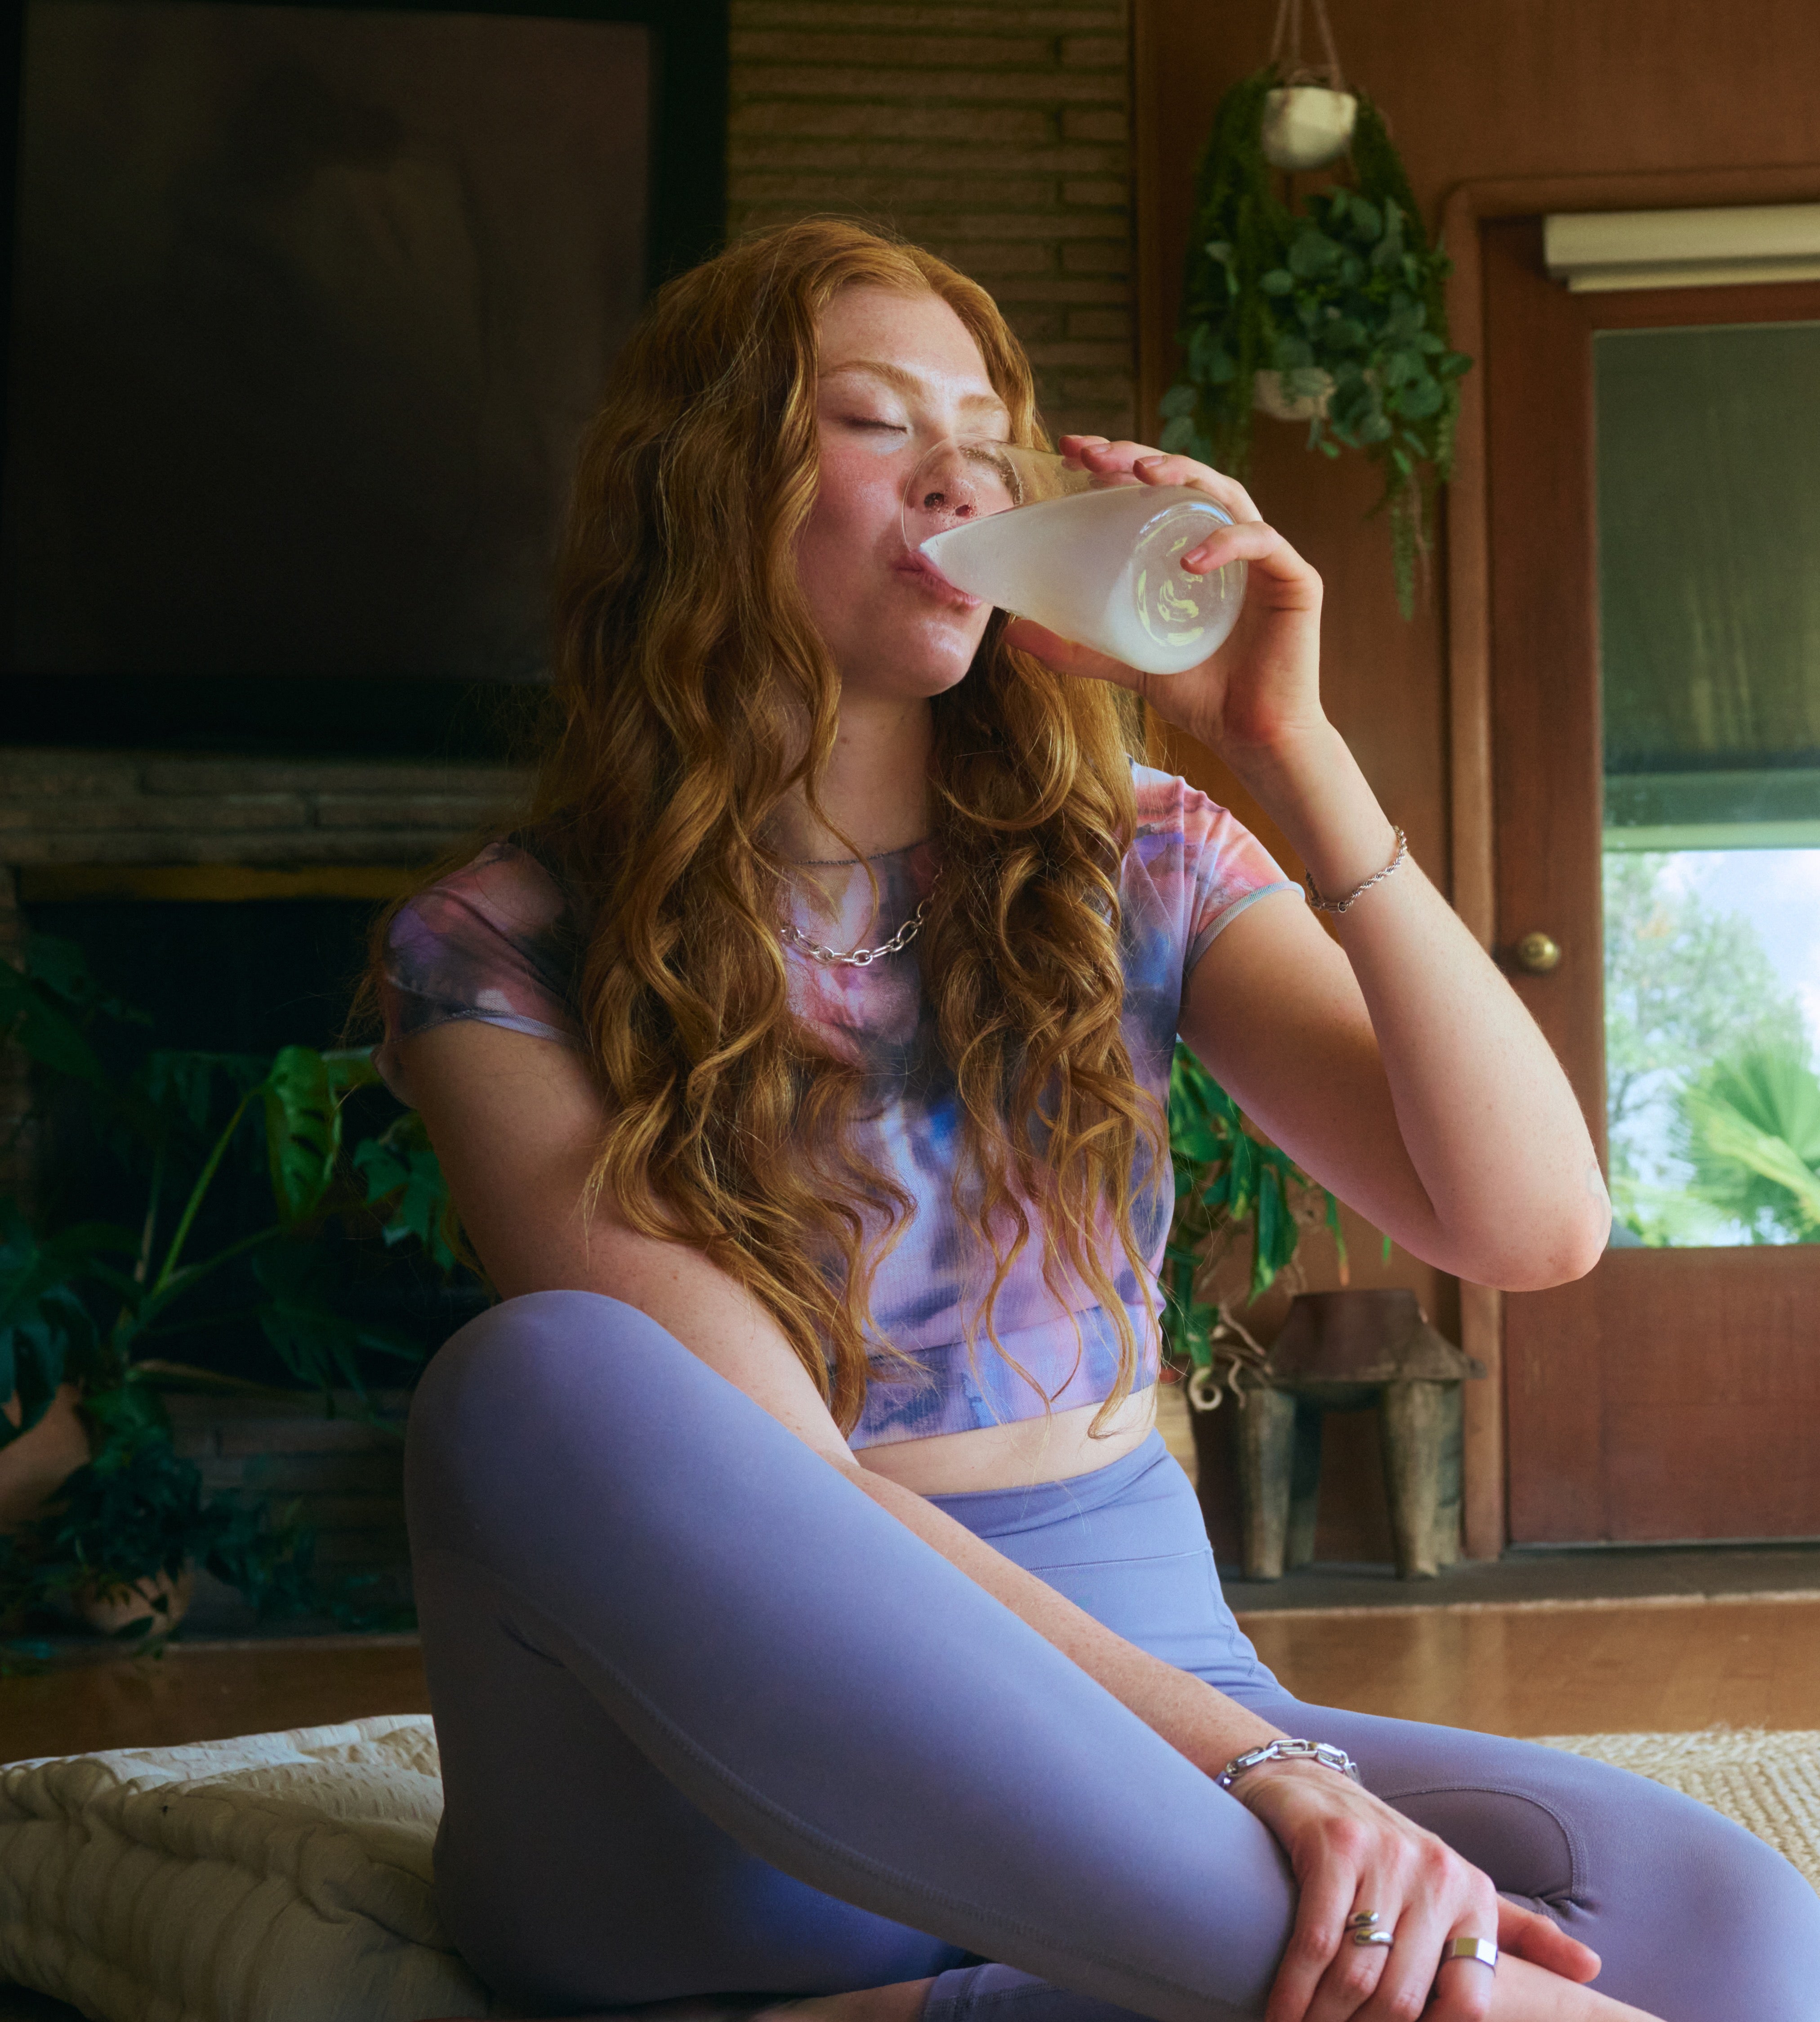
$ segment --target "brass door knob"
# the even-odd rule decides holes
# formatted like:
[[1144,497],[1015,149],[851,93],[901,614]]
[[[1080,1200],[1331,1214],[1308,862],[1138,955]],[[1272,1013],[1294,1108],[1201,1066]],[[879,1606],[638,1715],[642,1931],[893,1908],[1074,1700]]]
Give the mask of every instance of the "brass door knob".
[[1562,951],[1559,943],[1547,933],[1536,931],[1526,934],[1515,944],[1514,954],[1517,966],[1531,974],[1545,974],[1555,969],[1560,962]]

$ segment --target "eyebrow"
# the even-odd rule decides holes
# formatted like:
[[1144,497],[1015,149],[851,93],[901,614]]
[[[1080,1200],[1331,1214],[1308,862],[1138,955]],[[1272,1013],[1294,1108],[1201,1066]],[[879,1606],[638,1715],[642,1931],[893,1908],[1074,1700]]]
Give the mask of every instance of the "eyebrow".
[[[855,371],[867,373],[907,393],[915,394],[927,391],[928,382],[917,375],[886,360],[855,360],[846,361],[820,375],[827,378]],[[993,408],[1008,414],[1009,410],[1005,400],[994,393],[976,393],[965,396],[958,404],[964,408]]]

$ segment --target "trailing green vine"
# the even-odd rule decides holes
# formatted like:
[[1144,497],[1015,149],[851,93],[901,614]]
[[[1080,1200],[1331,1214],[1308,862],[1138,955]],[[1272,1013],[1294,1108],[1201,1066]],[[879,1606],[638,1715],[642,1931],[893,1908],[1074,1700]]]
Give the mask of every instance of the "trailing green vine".
[[1181,372],[1162,400],[1162,448],[1187,453],[1242,479],[1248,467],[1259,374],[1277,374],[1282,400],[1310,405],[1308,447],[1332,458],[1343,447],[1362,450],[1384,473],[1384,491],[1372,512],[1388,513],[1399,606],[1406,619],[1413,615],[1418,568],[1431,541],[1435,493],[1450,473],[1461,378],[1472,361],[1449,346],[1444,290],[1451,262],[1428,242],[1406,175],[1377,108],[1359,94],[1348,181],[1335,181],[1298,206],[1263,155],[1260,137],[1266,95],[1282,81],[1271,66],[1237,84],[1221,102],[1197,171],[1194,221],[1184,279]]

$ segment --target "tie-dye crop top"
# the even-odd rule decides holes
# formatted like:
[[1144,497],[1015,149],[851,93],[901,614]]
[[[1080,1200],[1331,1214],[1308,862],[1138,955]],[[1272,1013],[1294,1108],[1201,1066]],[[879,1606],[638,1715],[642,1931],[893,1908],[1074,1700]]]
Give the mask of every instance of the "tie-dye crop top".
[[[877,1270],[870,1301],[874,1334],[914,1359],[914,1374],[895,1359],[878,1363],[852,1444],[856,1447],[969,1430],[1102,1401],[1114,1388],[1119,1356],[1117,1330],[1084,1282],[1052,1270],[1059,1290],[1045,1282],[1040,1236],[1035,1231],[996,1296],[990,1332],[976,1309],[991,1276],[983,1243],[961,1224],[950,1195],[951,1162],[959,1141],[958,1100],[944,1068],[910,1072],[912,1061],[939,1060],[913,951],[859,968],[824,965],[791,946],[786,954],[793,1009],[873,1071],[888,1093],[864,1149],[900,1181],[917,1205],[914,1218]],[[558,1044],[581,1044],[568,973],[578,943],[560,887],[537,858],[511,841],[492,844],[469,864],[421,893],[394,918],[382,991],[386,1031],[375,1062],[395,1094],[411,1100],[399,1042],[450,1020],[477,1019]],[[1165,1104],[1185,976],[1213,940],[1242,910],[1273,892],[1297,889],[1234,816],[1176,776],[1136,767],[1137,829],[1122,874],[1125,1037],[1138,1082]],[[863,866],[818,867],[839,909],[833,922],[806,901],[796,925],[810,940],[841,948],[883,941],[912,914],[936,875],[936,850],[925,843],[871,860],[881,896],[875,922]],[[1171,1206],[1167,1183],[1140,1194],[1132,1217],[1137,1248],[1147,1261],[1141,1284],[1123,1263],[1114,1278],[1141,1346],[1136,1388],[1155,1379],[1158,1359],[1157,1279]]]

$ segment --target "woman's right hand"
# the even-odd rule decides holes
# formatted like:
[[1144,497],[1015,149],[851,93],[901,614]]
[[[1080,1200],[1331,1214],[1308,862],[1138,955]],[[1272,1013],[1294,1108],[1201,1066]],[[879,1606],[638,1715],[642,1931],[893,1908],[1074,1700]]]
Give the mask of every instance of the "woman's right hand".
[[[1490,2013],[1494,1976],[1484,1965],[1468,1959],[1442,1962],[1442,1948],[1453,1937],[1494,1938],[1501,1951],[1578,1984],[1593,1979],[1599,1959],[1545,1917],[1499,1898],[1490,1880],[1440,1841],[1348,1779],[1319,1763],[1294,1760],[1262,1764],[1238,1779],[1232,1792],[1267,1827],[1288,1852],[1300,1890],[1297,1921],[1266,2011],[1266,2022],[1480,2022]],[[1375,1930],[1392,1934],[1393,1944],[1355,1945],[1349,1920],[1375,1911]]]

